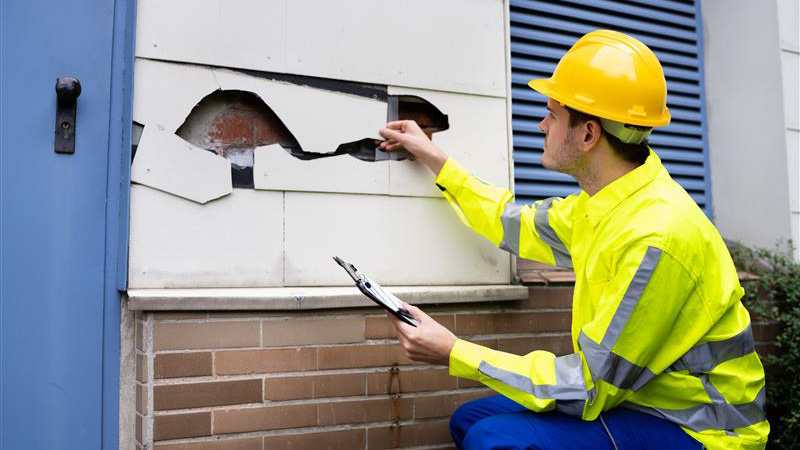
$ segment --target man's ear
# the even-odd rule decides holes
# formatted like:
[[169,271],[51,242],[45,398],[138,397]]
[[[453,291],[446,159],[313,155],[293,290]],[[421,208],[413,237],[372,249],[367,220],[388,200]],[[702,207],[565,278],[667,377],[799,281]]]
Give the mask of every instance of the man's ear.
[[585,151],[591,150],[593,148],[599,143],[602,136],[602,128],[600,122],[597,120],[589,120],[584,123],[583,131],[583,135],[581,138],[581,143]]

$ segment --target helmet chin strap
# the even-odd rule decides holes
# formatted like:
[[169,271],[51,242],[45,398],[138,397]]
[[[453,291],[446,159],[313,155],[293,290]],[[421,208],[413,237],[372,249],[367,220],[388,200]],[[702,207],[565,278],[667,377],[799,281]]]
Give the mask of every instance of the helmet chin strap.
[[600,118],[601,124],[604,130],[624,143],[634,144],[638,144],[645,140],[649,136],[653,129],[652,127],[642,127],[615,121],[603,118]]

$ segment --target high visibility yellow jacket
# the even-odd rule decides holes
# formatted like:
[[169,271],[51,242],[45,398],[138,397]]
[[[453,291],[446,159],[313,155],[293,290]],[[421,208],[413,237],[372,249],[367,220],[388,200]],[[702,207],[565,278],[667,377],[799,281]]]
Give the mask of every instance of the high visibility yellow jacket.
[[621,405],[674,421],[709,449],[763,449],[770,429],[764,414],[765,399],[763,367],[754,349],[749,314],[739,301],[743,294],[732,260],[717,230],[681,186],[674,182],[652,150],[645,163],[606,186],[591,197],[585,191],[565,198],[551,198],[528,205],[515,204],[509,190],[490,185],[470,175],[451,158],[447,160],[435,181],[464,223],[500,247],[526,258],[575,269],[571,334],[574,353],[557,357],[548,351],[534,351],[523,356],[508,354],[458,339],[450,355],[450,375],[477,380],[534,411],[559,410],[586,420],[595,420],[601,412]]

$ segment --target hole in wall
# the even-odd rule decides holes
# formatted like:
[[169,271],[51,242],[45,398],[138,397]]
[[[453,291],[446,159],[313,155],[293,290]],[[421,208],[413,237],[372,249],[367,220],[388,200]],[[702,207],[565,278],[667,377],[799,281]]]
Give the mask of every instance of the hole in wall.
[[[290,131],[275,112],[257,95],[250,92],[238,90],[217,90],[203,98],[192,110],[176,132],[179,137],[192,144],[230,160],[233,186],[241,188],[253,188],[254,148],[277,143],[293,156],[304,161],[347,154],[363,161],[403,160],[409,156],[404,152],[383,152],[377,148],[377,141],[369,138],[340,144],[333,153],[317,153],[304,151]],[[388,95],[388,107],[387,120],[415,120],[430,139],[434,133],[449,129],[448,117],[435,106],[421,97],[409,95]],[[133,153],[135,153],[142,126],[134,121],[133,142]]]

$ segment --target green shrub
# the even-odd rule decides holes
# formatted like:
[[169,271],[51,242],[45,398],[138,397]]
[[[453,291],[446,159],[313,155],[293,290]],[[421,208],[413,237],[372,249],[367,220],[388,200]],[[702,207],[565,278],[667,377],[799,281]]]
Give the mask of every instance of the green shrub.
[[794,450],[800,448],[800,265],[792,259],[791,243],[781,243],[773,250],[740,246],[730,249],[738,269],[757,275],[758,279],[744,283],[745,291],[743,302],[759,321],[777,322],[780,329],[777,339],[778,354],[765,357],[767,372],[766,392],[767,396],[767,416],[771,426],[769,448]]

